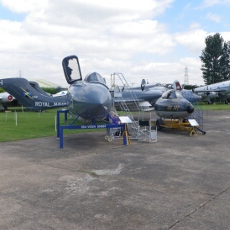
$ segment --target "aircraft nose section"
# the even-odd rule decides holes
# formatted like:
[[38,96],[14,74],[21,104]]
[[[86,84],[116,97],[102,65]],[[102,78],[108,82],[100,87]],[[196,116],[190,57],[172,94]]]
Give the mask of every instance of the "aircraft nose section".
[[108,88],[103,85],[99,84],[85,83],[78,83],[74,85],[72,85],[69,89],[69,93],[72,103],[68,106],[69,110],[72,114],[78,114],[81,118],[89,120],[96,119],[102,119],[107,116],[106,115],[110,109],[112,105],[112,101],[110,92],[109,92]]
[[190,114],[194,112],[194,107],[190,104],[189,104],[186,109],[186,111]]
[[91,117],[92,118],[103,118],[109,110],[112,104],[111,103],[111,99],[110,94],[109,94],[105,92],[104,93],[102,92],[98,94],[94,92],[94,97],[90,101],[87,106],[88,108],[87,112],[87,116]]

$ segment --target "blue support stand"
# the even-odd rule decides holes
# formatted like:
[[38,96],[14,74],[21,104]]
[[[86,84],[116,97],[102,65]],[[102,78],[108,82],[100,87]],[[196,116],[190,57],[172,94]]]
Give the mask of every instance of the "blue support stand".
[[[60,114],[63,113],[64,113],[65,124],[66,122],[67,124],[67,118],[68,110],[58,110],[57,113],[57,134],[57,138],[59,138],[59,148],[63,148],[63,135],[64,129],[71,129],[69,130],[76,129],[100,129],[117,128],[121,128],[124,130],[126,130],[126,124],[102,124],[96,125],[98,124],[84,125],[72,125],[74,124],[66,125],[60,125]],[[127,145],[127,135],[123,135],[123,145]]]

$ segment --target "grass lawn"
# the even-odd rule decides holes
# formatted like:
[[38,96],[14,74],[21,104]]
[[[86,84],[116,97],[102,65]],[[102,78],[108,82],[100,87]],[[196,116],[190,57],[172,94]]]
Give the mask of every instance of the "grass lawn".
[[[55,124],[56,114],[57,109],[51,109],[44,112],[34,112],[28,111],[22,113],[21,108],[11,108],[11,112],[0,112],[0,128],[1,126],[0,135],[0,142],[27,139],[42,137],[52,136],[56,136]],[[220,104],[214,104],[212,105],[199,105],[199,108],[206,110],[230,110],[230,105]],[[65,134],[82,132],[86,132],[99,131],[97,130],[86,130],[65,130]],[[64,125],[64,115],[61,113],[61,121]],[[81,122],[77,121],[79,122],[75,124],[81,124]],[[16,121],[16,115],[17,117],[17,124]],[[68,118],[69,122],[71,120]],[[62,115],[63,115],[63,119],[62,120]]]
[[[0,125],[1,129],[0,134],[0,142],[27,139],[41,137],[52,136],[56,136],[55,123],[56,117],[56,113],[57,109],[51,109],[44,112],[36,112],[30,111],[22,112],[20,109],[16,111],[12,109],[11,112],[0,112]],[[86,130],[65,130],[65,134],[70,133],[84,132]],[[64,115],[61,113],[60,118],[61,124],[64,124]],[[78,122],[74,124],[81,124],[81,122]],[[71,122],[71,119],[67,119]]]
[[199,105],[200,108],[204,110],[230,110],[230,104],[217,103],[215,104],[209,104],[211,105],[207,104]]

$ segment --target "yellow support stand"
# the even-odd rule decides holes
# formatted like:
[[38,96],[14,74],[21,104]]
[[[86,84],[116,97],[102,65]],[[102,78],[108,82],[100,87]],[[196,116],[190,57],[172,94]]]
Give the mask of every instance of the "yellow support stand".
[[198,135],[197,130],[196,132],[195,127],[192,127],[192,129],[190,133],[190,136]]
[[130,140],[127,128],[127,124],[125,124],[125,129],[122,135],[123,143],[125,145],[129,145],[131,143]]
[[199,124],[196,122],[195,126],[192,122],[194,122],[194,119],[189,119],[193,121],[183,121],[183,122],[178,120],[178,119],[171,120],[167,119],[165,119],[164,121],[163,119],[163,124],[159,125],[162,127],[176,129],[183,131],[188,131],[190,134],[190,136],[197,135],[197,131],[196,131],[195,127],[199,128]]

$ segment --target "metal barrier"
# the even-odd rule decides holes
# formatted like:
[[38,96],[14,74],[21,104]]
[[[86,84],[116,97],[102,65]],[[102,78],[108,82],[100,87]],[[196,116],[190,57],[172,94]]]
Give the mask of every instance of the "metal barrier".
[[[64,125],[60,125],[60,114],[63,113],[64,113],[65,124],[66,122],[67,124],[67,118],[68,110],[58,110],[57,113],[57,138],[59,138],[59,147],[62,148],[63,148],[63,133],[64,129],[70,129],[68,130],[79,129],[101,129],[118,128],[123,128],[123,130],[126,130],[126,124],[99,124],[83,125],[85,124],[79,125],[68,124]],[[123,145],[127,145],[128,141],[126,140],[128,139],[127,135],[124,135],[122,136],[123,140]]]

